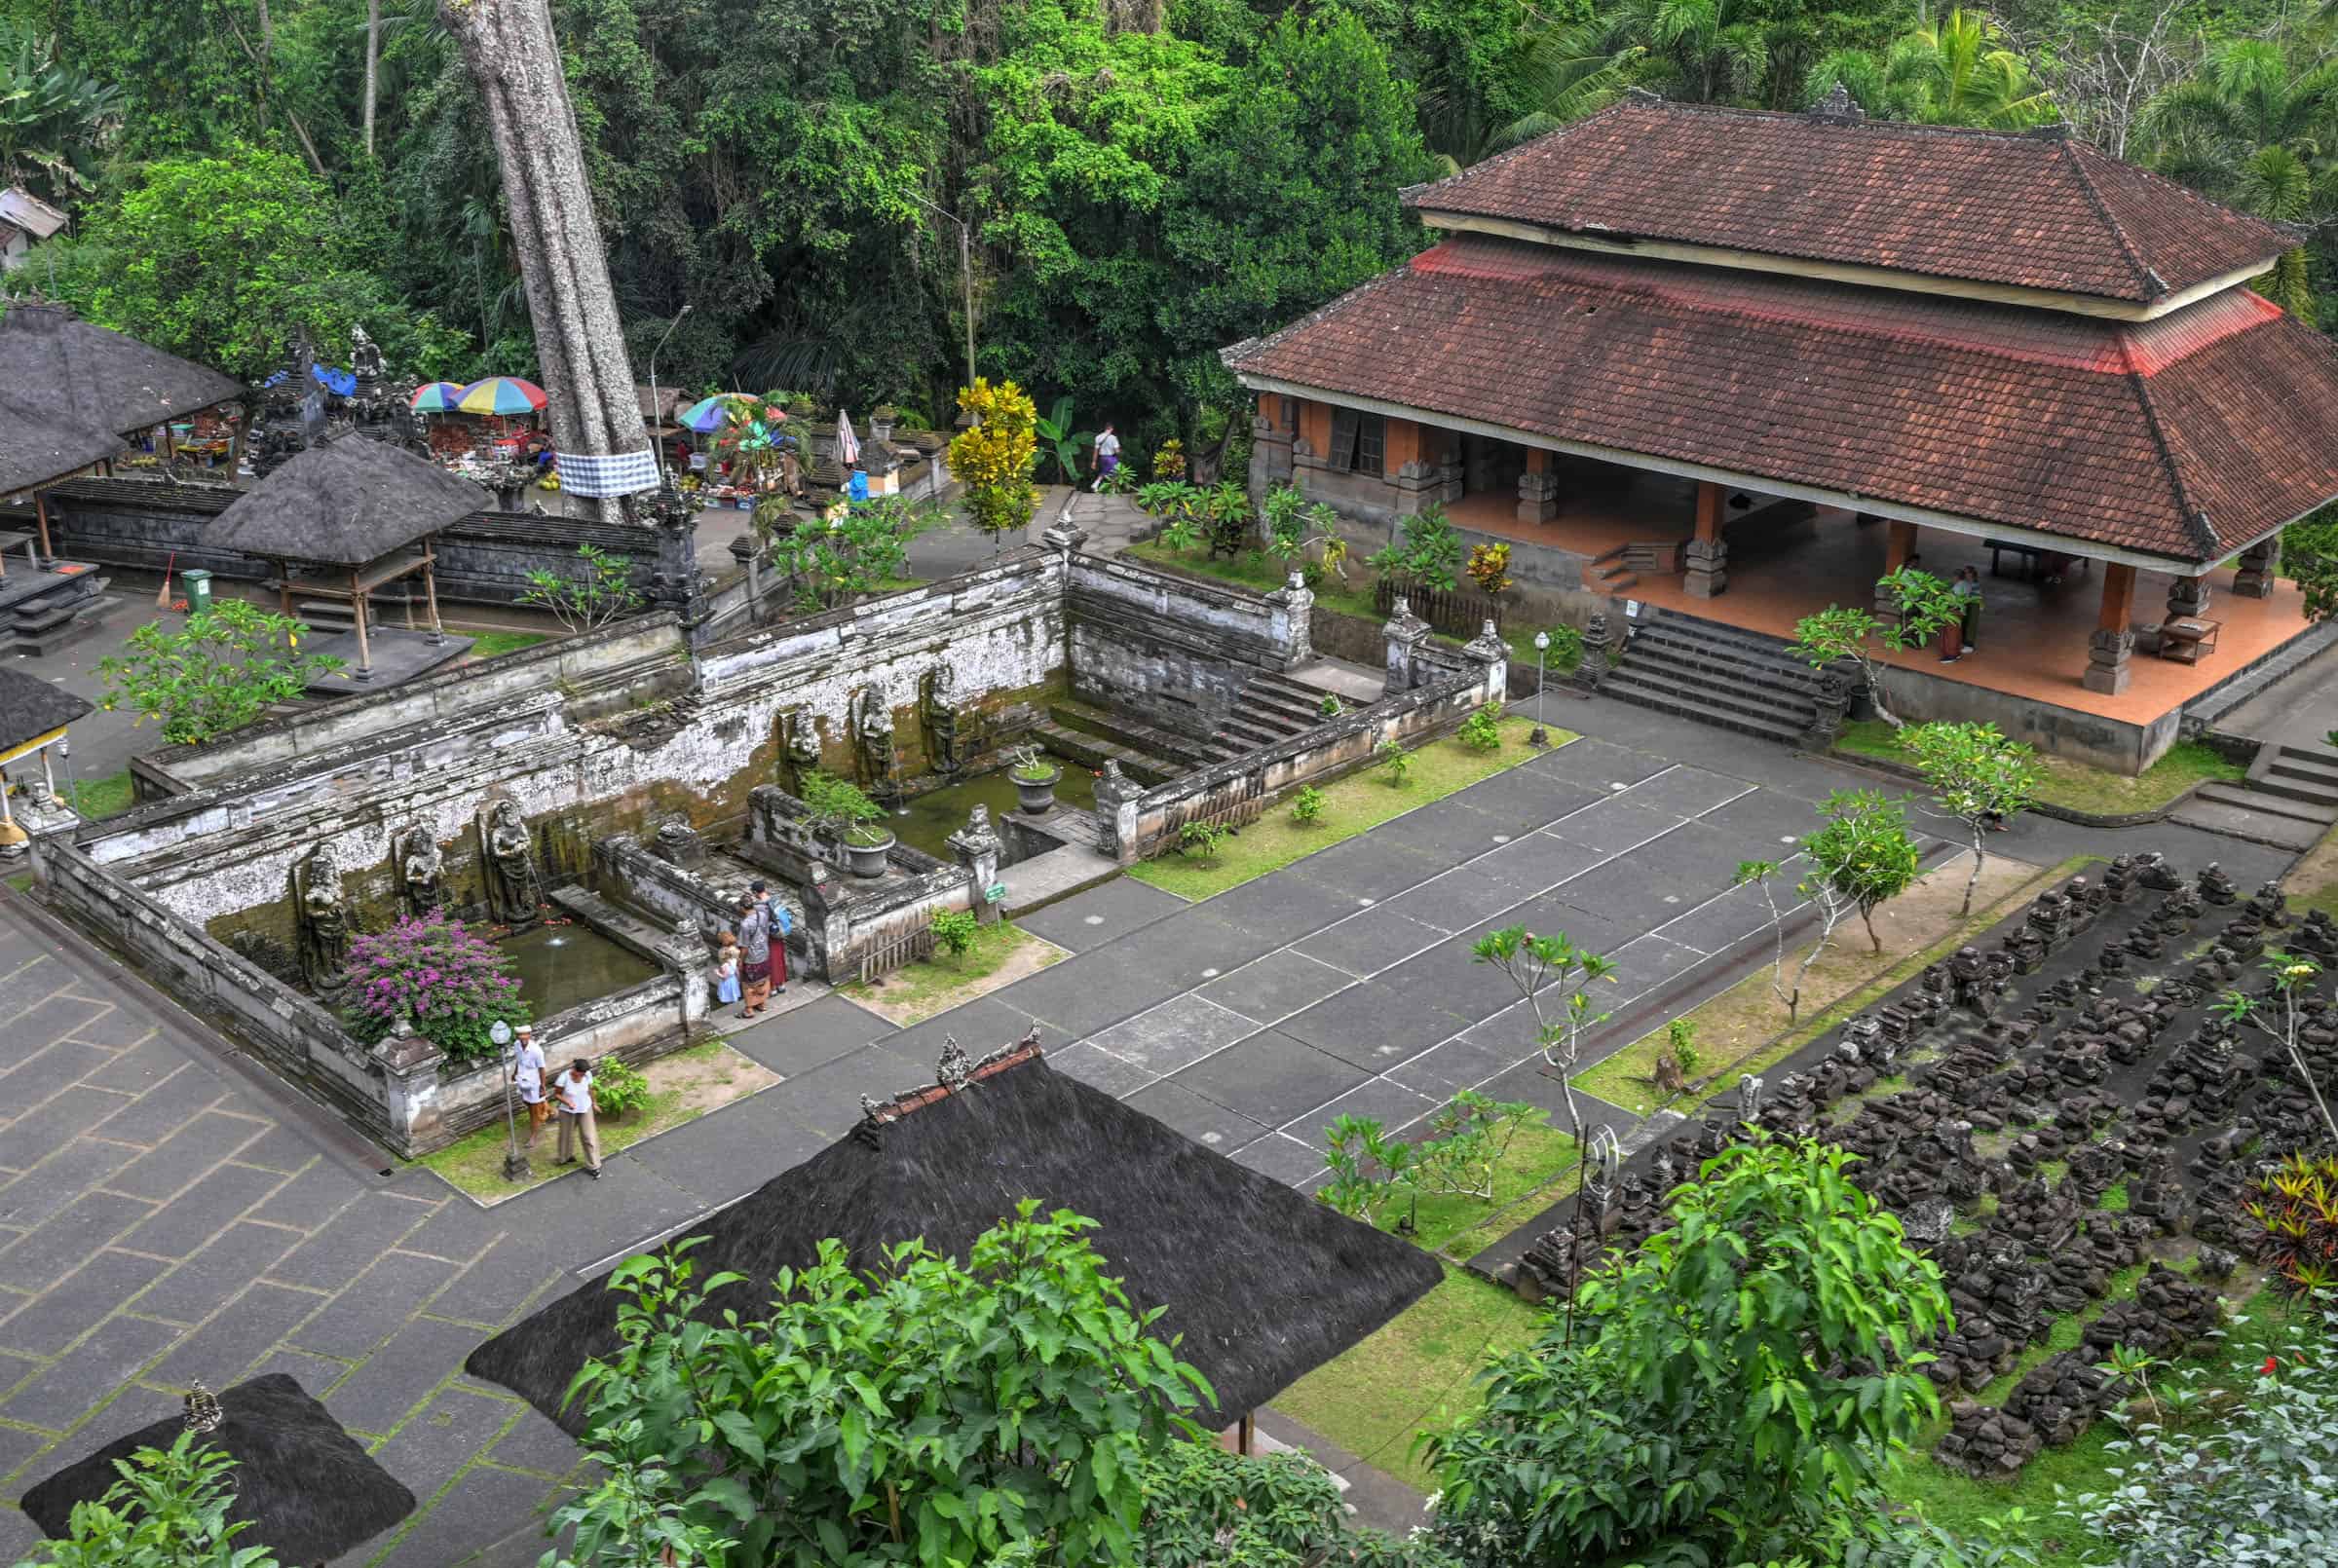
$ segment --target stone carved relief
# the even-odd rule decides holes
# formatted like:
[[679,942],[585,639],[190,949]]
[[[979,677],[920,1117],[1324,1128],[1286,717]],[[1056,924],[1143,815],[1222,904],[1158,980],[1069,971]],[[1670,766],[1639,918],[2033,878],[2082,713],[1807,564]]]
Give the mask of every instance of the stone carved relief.
[[952,674],[948,666],[937,666],[921,678],[919,711],[930,769],[954,777],[963,765],[959,714],[952,700]]
[[488,905],[492,918],[507,925],[522,925],[538,919],[545,899],[528,828],[514,802],[504,799],[483,812],[477,822]]
[[813,714],[809,709],[796,709],[781,715],[779,721],[779,783],[787,792],[800,797],[805,780],[819,767],[821,759],[820,744]]
[[898,765],[893,722],[884,688],[867,686],[854,694],[851,705],[851,723],[856,758],[864,790],[875,800],[889,802],[899,797]]
[[350,924],[341,885],[341,869],[331,844],[320,844],[295,867],[294,885],[299,969],[303,981],[320,998],[334,998],[346,984],[345,970]]
[[400,908],[408,916],[421,917],[443,907],[443,854],[427,825],[416,824],[399,837],[395,844]]

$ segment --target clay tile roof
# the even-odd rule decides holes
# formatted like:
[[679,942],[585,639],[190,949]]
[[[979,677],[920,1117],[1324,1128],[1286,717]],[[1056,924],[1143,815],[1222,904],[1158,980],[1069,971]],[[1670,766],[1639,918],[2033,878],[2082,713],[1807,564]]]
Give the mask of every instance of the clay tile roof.
[[[1439,1283],[1440,1268],[1428,1254],[1214,1151],[1077,1079],[1052,1070],[1030,1040],[976,1068],[964,1088],[929,1088],[886,1100],[871,1122],[685,1232],[706,1238],[692,1255],[701,1275],[735,1270],[744,1280],[712,1292],[698,1316],[712,1323],[727,1309],[751,1322],[766,1313],[775,1273],[812,1263],[823,1237],[843,1240],[857,1269],[879,1268],[889,1246],[917,1238],[962,1261],[970,1243],[1028,1196],[1099,1221],[1091,1241],[1137,1309],[1164,1308],[1155,1334],[1183,1338],[1176,1353],[1207,1376],[1226,1420],[1256,1408],[1302,1375],[1366,1337]],[[474,1350],[466,1369],[514,1391],[572,1433],[581,1433],[589,1412],[566,1394],[584,1360],[616,1351],[618,1298],[594,1279]]]
[[79,423],[110,433],[135,432],[243,395],[246,390],[232,378],[78,318],[63,306],[17,301],[0,317],[0,387],[12,399],[71,414]]
[[1272,336],[1227,349],[1225,361],[1246,380],[1479,421],[1632,459],[1671,460],[2190,562],[2215,559],[2338,495],[2338,347],[2246,289],[2229,289],[2149,321],[2136,322],[1576,250],[1472,235],[1447,242]]
[[1407,194],[1414,210],[1502,219],[1607,241],[1651,240],[2145,304],[2268,260],[2298,243],[2273,225],[2102,154],[2059,130],[2007,132],[1670,103],[1638,93],[1568,127]]

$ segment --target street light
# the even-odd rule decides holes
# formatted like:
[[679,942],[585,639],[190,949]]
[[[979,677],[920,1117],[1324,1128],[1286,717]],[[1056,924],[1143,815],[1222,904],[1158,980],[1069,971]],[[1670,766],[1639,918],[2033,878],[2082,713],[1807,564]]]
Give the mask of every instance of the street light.
[[916,203],[958,227],[961,239],[962,281],[965,339],[966,384],[970,389],[975,379],[975,331],[971,285],[970,232],[968,225],[962,219],[914,192],[904,192]]
[[[652,393],[651,420],[658,423],[660,418],[656,364],[657,356],[693,308],[687,302],[677,314],[654,349],[649,360],[649,377]],[[660,487],[664,486],[666,477],[661,435],[654,431],[653,442]]]
[[1535,724],[1528,737],[1528,745],[1541,748],[1549,746],[1549,737],[1543,722],[1543,689],[1545,685],[1545,657],[1551,642],[1550,633],[1546,630],[1536,632],[1532,642],[1537,654],[1537,694]]
[[[528,1181],[533,1174],[526,1155],[517,1140],[514,1091],[517,1059],[514,1051],[507,1077],[507,1097],[508,1147],[503,1168],[504,1178],[509,1181]],[[491,1024],[488,1032],[491,1042],[500,1049],[511,1045],[513,1033],[508,1023],[498,1020]]]

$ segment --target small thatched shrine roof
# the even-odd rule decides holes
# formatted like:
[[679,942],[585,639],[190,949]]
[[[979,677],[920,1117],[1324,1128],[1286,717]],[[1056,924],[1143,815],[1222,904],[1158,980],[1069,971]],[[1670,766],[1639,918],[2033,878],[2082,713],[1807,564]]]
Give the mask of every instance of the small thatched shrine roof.
[[[958,1084],[898,1098],[835,1144],[687,1232],[707,1238],[691,1255],[701,1277],[734,1270],[745,1279],[712,1293],[698,1315],[712,1323],[727,1309],[751,1322],[768,1314],[771,1281],[781,1268],[809,1266],[822,1238],[842,1239],[858,1268],[880,1267],[885,1249],[915,1238],[962,1260],[971,1242],[1029,1197],[1099,1221],[1092,1240],[1137,1309],[1166,1308],[1153,1332],[1183,1341],[1177,1353],[1211,1380],[1224,1420],[1236,1419],[1368,1335],[1439,1283],[1442,1270],[1429,1255],[1224,1156],[1080,1081],[1052,1071],[1029,1040],[960,1076],[946,1054],[942,1075]],[[466,1366],[474,1375],[512,1389],[574,1434],[587,1424],[583,1406],[560,1408],[571,1380],[587,1358],[615,1353],[617,1298],[596,1279],[474,1350]]]
[[72,723],[94,711],[94,704],[81,696],[22,671],[0,667],[0,754]]
[[18,403],[37,403],[107,433],[132,432],[245,395],[245,388],[230,377],[81,319],[61,305],[17,302],[0,318],[0,384]]
[[0,395],[0,496],[42,485],[125,452],[128,444],[111,430],[87,422],[66,408],[33,404],[20,395]]
[[[287,1374],[263,1375],[225,1391],[216,1400],[222,1420],[203,1440],[238,1461],[230,1475],[235,1494],[227,1518],[251,1525],[234,1540],[239,1549],[264,1545],[285,1565],[329,1562],[398,1523],[415,1510],[415,1497],[370,1457],[329,1413]],[[120,1477],[114,1466],[143,1448],[168,1450],[187,1424],[173,1417],[128,1435],[40,1482],[23,1495],[21,1509],[52,1539],[68,1535],[73,1506],[99,1499]]]
[[491,505],[484,490],[401,448],[353,433],[310,447],[287,461],[205,526],[200,539],[206,546],[261,556],[355,567],[375,561]]

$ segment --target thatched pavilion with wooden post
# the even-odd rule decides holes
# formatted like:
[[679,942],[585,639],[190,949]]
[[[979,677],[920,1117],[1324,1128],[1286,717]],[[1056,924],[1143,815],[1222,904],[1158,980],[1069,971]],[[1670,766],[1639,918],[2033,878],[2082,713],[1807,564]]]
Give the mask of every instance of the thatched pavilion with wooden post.
[[[771,1282],[780,1269],[810,1266],[823,1238],[844,1241],[857,1268],[879,1268],[886,1248],[917,1238],[962,1260],[973,1241],[1030,1197],[1098,1221],[1092,1242],[1138,1310],[1163,1309],[1153,1333],[1180,1341],[1177,1354],[1206,1375],[1217,1397],[1216,1420],[1247,1450],[1252,1413],[1300,1377],[1356,1344],[1439,1284],[1443,1271],[1427,1253],[1222,1155],[1045,1063],[1035,1035],[972,1067],[953,1046],[943,1057],[940,1085],[866,1106],[855,1132],[683,1234],[706,1238],[692,1255],[701,1277],[734,1270],[743,1281],[711,1292],[698,1315],[712,1323],[728,1310],[753,1322],[769,1308]],[[617,1298],[596,1279],[474,1350],[467,1370],[516,1392],[575,1436],[585,1432],[589,1412],[563,1400],[585,1360],[617,1352]]]
[[201,537],[205,545],[273,559],[282,609],[289,616],[302,597],[349,604],[356,653],[353,680],[363,684],[375,680],[374,648],[380,633],[370,615],[370,595],[391,583],[419,576],[428,611],[428,653],[409,645],[388,673],[395,682],[455,655],[439,621],[434,581],[435,535],[490,504],[485,490],[392,444],[351,434],[318,444],[295,456],[207,524]]
[[201,1443],[237,1461],[228,1477],[234,1493],[227,1521],[250,1526],[231,1543],[238,1549],[265,1546],[287,1568],[305,1568],[335,1560],[405,1519],[415,1509],[414,1495],[379,1465],[293,1377],[280,1373],[255,1377],[213,1398],[199,1388],[188,1396],[185,1417],[166,1419],[120,1437],[46,1478],[23,1495],[21,1509],[51,1539],[66,1538],[75,1505],[99,1500],[120,1478],[115,1466],[142,1449],[169,1450],[183,1431],[196,1433]]

